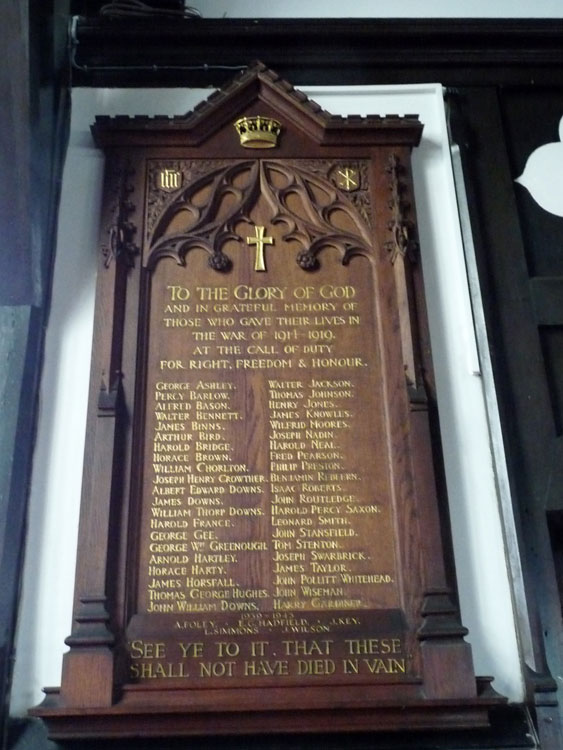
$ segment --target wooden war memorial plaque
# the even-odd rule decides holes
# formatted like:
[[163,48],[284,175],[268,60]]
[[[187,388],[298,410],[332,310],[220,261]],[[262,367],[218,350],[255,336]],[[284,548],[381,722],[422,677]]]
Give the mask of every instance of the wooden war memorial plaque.
[[500,702],[484,680],[476,680],[445,564],[433,465],[438,459],[430,438],[429,411],[434,408],[434,391],[410,173],[410,153],[423,131],[417,117],[334,118],[258,63],[182,118],[98,118],[92,132],[107,161],[74,621],[60,689],[50,689],[36,713],[46,720],[53,737],[449,728],[486,726],[490,707]]

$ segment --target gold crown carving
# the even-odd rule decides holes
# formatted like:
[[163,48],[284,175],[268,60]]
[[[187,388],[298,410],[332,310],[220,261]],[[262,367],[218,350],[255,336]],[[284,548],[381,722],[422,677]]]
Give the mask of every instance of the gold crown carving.
[[281,129],[281,124],[272,118],[261,116],[250,116],[241,118],[235,122],[234,126],[239,134],[241,147],[250,148],[274,148],[277,144],[277,139]]

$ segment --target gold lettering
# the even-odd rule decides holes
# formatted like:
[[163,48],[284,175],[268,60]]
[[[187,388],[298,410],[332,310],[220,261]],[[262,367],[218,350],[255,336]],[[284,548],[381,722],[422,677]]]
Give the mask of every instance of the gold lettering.
[[227,661],[225,662],[221,661],[213,662],[209,661],[199,663],[201,677],[233,677],[235,669],[236,663],[235,661]]
[[199,658],[203,656],[203,649],[204,645],[202,642],[186,643],[179,642],[179,646],[182,652],[182,656],[185,658],[191,657],[194,658]]
[[147,642],[139,639],[132,641],[129,645],[131,657],[133,659],[161,659],[165,657],[165,643],[161,642]]

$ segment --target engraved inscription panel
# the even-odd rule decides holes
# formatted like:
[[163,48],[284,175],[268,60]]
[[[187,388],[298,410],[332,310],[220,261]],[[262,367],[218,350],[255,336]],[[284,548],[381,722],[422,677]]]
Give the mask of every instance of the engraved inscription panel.
[[[130,678],[134,681],[191,679],[195,684],[258,684],[280,679],[291,684],[399,679],[408,672],[407,648],[403,640],[385,414],[384,382],[371,230],[352,203],[317,173],[270,163],[245,162],[236,167],[219,164],[164,206],[144,255],[150,275],[145,387],[141,514],[138,520],[139,556],[137,607],[129,627]],[[223,272],[212,266],[221,257]]]

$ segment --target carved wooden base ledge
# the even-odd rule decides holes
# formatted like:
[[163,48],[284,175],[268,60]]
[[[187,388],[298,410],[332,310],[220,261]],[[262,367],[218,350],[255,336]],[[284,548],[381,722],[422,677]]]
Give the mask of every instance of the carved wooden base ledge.
[[[129,686],[125,690],[121,700],[112,707],[80,709],[62,706],[59,689],[45,688],[46,698],[32,713],[46,722],[50,735],[54,740],[143,736],[148,737],[166,737],[208,735],[247,735],[263,733],[301,733],[389,731],[448,730],[467,730],[489,727],[489,711],[507,701],[490,687],[491,678],[477,677],[477,699],[429,700],[417,695],[421,690],[415,686],[408,706],[391,705],[381,694],[385,690],[369,687],[318,688],[318,696],[310,689],[296,688],[291,705],[286,696],[279,697],[276,688],[232,691],[212,690],[214,709],[209,708],[209,697],[205,695],[186,704],[186,696],[180,691],[166,693]],[[254,705],[256,709],[240,712],[241,691],[247,705]],[[166,711],[157,706],[155,699],[166,702]],[[300,709],[305,699],[315,708]]]

